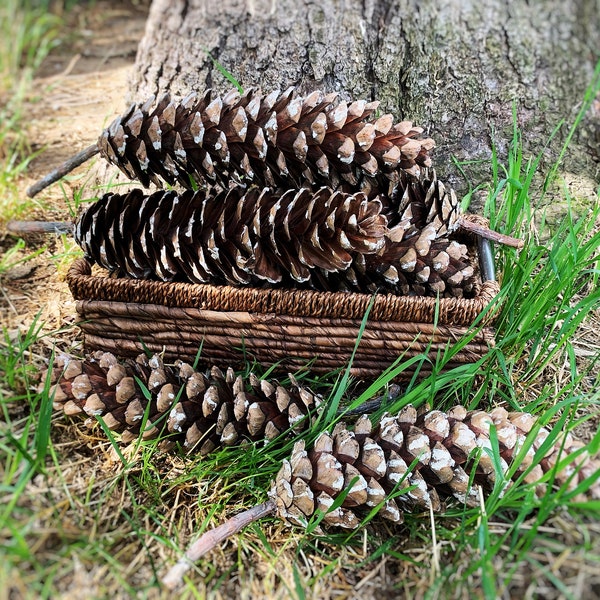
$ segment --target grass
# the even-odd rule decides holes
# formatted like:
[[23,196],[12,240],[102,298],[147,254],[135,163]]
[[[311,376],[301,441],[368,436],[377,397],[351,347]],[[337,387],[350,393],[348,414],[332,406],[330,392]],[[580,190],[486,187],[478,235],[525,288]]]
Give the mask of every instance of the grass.
[[[10,532],[5,544],[8,552],[23,559],[32,556],[25,540],[28,529],[17,526],[16,514],[25,515],[19,508],[19,500],[34,476],[45,471],[50,432],[51,404],[46,395],[35,393],[33,383],[37,376],[36,347],[42,338],[42,324],[38,316],[34,317],[25,331],[8,331],[3,324],[2,337],[0,341],[0,408],[2,412],[0,452],[3,464],[0,488],[4,502],[0,511],[0,521],[4,537]],[[29,2],[6,0],[0,7],[0,223],[22,213],[23,207],[19,199],[17,180],[26,168],[30,160],[24,123],[24,106],[31,87],[34,73],[49,52],[58,42],[57,34],[60,22],[42,6],[35,7]],[[45,248],[27,252],[24,240],[18,240],[0,254],[0,278],[16,266],[28,262],[41,254]]]
[[16,180],[24,173],[33,156],[28,148],[25,124],[27,120],[26,103],[31,95],[33,78],[36,71],[52,49],[60,43],[59,33],[61,24],[61,19],[49,11],[49,2],[29,0],[4,0],[0,5],[0,223],[22,215],[29,205],[21,201]]
[[[265,500],[270,481],[291,449],[291,442],[265,446],[254,444],[220,451],[204,459],[160,452],[156,440],[125,447],[100,422],[89,427],[52,413],[47,382],[38,392],[39,373],[51,357],[51,339],[60,346],[71,332],[49,332],[38,315],[24,328],[4,328],[0,347],[0,587],[15,597],[50,598],[84,593],[89,597],[157,597],[159,578],[193,536],[220,523],[233,514]],[[504,491],[502,479],[478,509],[451,503],[442,514],[407,514],[403,525],[395,527],[374,517],[358,532],[318,531],[315,520],[307,532],[270,518],[256,523],[198,563],[186,583],[181,598],[225,597],[326,598],[345,593],[365,597],[398,596],[438,598],[557,597],[578,598],[597,590],[600,561],[598,500],[580,501],[576,494],[594,482],[590,479],[575,490],[551,487],[553,473],[548,473],[548,492],[538,499],[524,480]],[[550,441],[569,429],[587,436],[587,450],[594,454],[600,447],[598,428],[598,335],[594,335],[588,352],[583,352],[582,331],[596,325],[600,302],[598,256],[600,242],[598,198],[588,199],[590,210],[575,219],[568,190],[561,190],[565,217],[549,226],[543,218],[544,197],[532,202],[542,180],[560,188],[559,164],[540,174],[538,157],[525,157],[519,132],[516,127],[506,164],[492,156],[486,213],[496,230],[525,239],[522,251],[497,248],[497,260],[503,291],[493,309],[497,312],[497,345],[478,362],[445,372],[443,368],[457,346],[436,359],[431,376],[413,381],[389,410],[396,410],[409,402],[447,407],[460,401],[473,408],[503,404],[535,413],[550,430]],[[307,437],[312,439],[336,420],[339,406],[356,405],[383,392],[396,371],[405,367],[402,361],[380,379],[360,388],[345,372],[329,377],[304,376],[328,401],[328,410]],[[0,141],[3,156],[17,157],[0,164],[0,192],[3,180],[16,185],[17,169],[23,162],[24,139],[19,139],[22,117],[15,108],[9,131]],[[29,255],[19,242],[0,258],[0,277]],[[70,252],[69,240],[64,240],[64,252],[56,252],[55,262],[62,267]],[[600,89],[597,79],[591,86],[581,112]],[[82,198],[77,195],[67,209],[75,211]],[[21,62],[16,74],[36,62]],[[491,455],[498,459],[497,447],[492,443]],[[20,60],[31,61],[29,50]],[[49,47],[41,35],[40,48]]]

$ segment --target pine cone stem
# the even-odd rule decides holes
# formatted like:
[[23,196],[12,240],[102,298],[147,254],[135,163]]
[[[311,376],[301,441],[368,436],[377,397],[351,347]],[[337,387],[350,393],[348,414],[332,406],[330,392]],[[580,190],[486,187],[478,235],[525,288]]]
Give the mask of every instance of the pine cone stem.
[[100,152],[99,146],[96,142],[68,159],[41,179],[28,188],[27,193],[28,198],[33,198],[41,191],[53,183],[54,183],[91,158]]
[[72,223],[64,221],[56,222],[34,221],[13,221],[15,220],[7,222],[7,231],[12,234],[20,235],[27,234],[73,234],[74,227]]
[[251,523],[276,512],[275,501],[269,500],[240,513],[229,519],[224,523],[200,536],[194,543],[189,546],[184,555],[168,572],[162,579],[162,583],[170,590],[174,590],[182,584],[184,575],[191,569],[194,563],[213,549],[219,544]]

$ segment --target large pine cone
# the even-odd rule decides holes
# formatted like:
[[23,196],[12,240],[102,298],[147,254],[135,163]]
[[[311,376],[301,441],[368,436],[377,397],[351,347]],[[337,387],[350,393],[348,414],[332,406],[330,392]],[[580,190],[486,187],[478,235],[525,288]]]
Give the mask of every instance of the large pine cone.
[[326,291],[350,291],[371,293],[381,289],[397,294],[460,296],[472,294],[476,275],[467,246],[449,237],[456,227],[460,208],[452,191],[448,192],[433,174],[427,173],[418,179],[404,178],[399,184],[394,197],[368,200],[362,192],[349,194],[327,188],[311,191],[306,188],[284,192],[237,186],[225,191],[156,192],[148,197],[137,189],[126,195],[107,194],[81,214],[75,229],[75,237],[89,259],[120,275],[144,278],[238,285],[280,284],[287,287],[303,286]]
[[[492,447],[489,435],[490,427],[495,427],[500,453],[499,464],[502,475],[508,475],[510,462],[518,456],[528,434],[535,428],[536,418],[529,413],[511,412],[498,408],[488,413],[481,411],[467,411],[463,406],[456,406],[447,413],[436,410],[421,412],[409,405],[394,416],[386,416],[374,427],[366,414],[359,418],[352,431],[341,422],[329,433],[322,433],[308,452],[303,441],[296,442],[289,462],[285,460],[273,484],[270,495],[275,502],[280,516],[303,526],[319,509],[326,514],[323,522],[347,528],[357,528],[363,515],[381,504],[381,516],[396,522],[402,521],[403,509],[415,508],[440,510],[443,497],[451,496],[471,506],[479,504],[477,485],[481,485],[484,493],[489,493],[498,475],[493,458],[485,451]],[[560,436],[546,449],[540,462],[533,466],[534,456],[548,438],[549,429],[542,427],[537,430],[535,439],[513,475],[515,479],[525,474],[524,481],[533,485],[547,473],[553,471],[561,461],[584,446],[570,435]],[[582,453],[554,473],[554,483],[573,489],[584,479],[594,474],[600,467],[600,462]],[[596,482],[588,492],[593,498],[600,498],[600,483]],[[328,512],[341,494],[347,494],[338,508]],[[541,483],[535,487],[539,494],[543,494],[547,483]],[[472,475],[474,486],[468,486]]]
[[357,255],[350,269],[342,273],[323,273],[319,285],[320,289],[372,292],[382,290],[403,295],[459,297],[471,297],[476,289],[476,262],[472,244],[466,245],[458,234],[461,207],[454,191],[445,187],[432,170],[423,170],[418,178],[401,174],[391,196],[379,196],[388,222],[384,248],[370,255]]
[[308,428],[321,399],[290,376],[291,384],[284,388],[276,382],[261,380],[251,374],[246,381],[229,369],[224,373],[215,366],[206,373],[198,372],[189,364],[179,361],[173,366],[165,365],[158,354],[149,359],[143,354],[136,359],[121,362],[112,354],[98,351],[83,361],[64,355],[58,355],[51,376],[51,395],[56,410],[62,410],[68,415],[85,414],[89,416],[102,416],[108,428],[122,434],[122,441],[127,442],[140,436],[145,439],[164,438],[163,446],[179,443],[188,450],[205,454],[222,445],[229,446],[245,440],[272,440],[290,429],[297,432]]
[[177,182],[187,188],[192,187],[191,180],[222,183],[225,187],[235,180],[288,189],[309,185],[325,185],[335,188],[344,183],[371,193],[387,192],[390,179],[394,180],[399,169],[417,175],[420,167],[430,165],[429,151],[435,146],[433,140],[420,138],[423,130],[406,121],[395,124],[391,114],[372,119],[379,102],[356,101],[348,104],[336,95],[316,91],[305,97],[297,97],[292,87],[283,93],[275,92],[265,95],[253,90],[240,95],[235,89],[221,97],[209,90],[202,97],[193,92],[180,102],[173,101],[167,94],[154,104],[154,97],[141,105],[133,105],[104,131],[97,142],[102,156],[118,167],[131,179],[137,179],[144,185]]
[[309,281],[314,270],[341,271],[349,268],[355,255],[374,253],[384,246],[387,229],[379,200],[369,200],[361,193],[351,195],[323,188],[315,192],[305,189],[276,193],[267,188],[246,190],[238,186],[224,192],[188,191],[179,196],[174,192],[157,192],[147,197],[138,189],[125,196],[106,194],[79,217],[74,236],[89,258],[110,270],[131,276],[167,280],[183,279],[199,283],[257,284],[263,281],[278,283],[284,280]]

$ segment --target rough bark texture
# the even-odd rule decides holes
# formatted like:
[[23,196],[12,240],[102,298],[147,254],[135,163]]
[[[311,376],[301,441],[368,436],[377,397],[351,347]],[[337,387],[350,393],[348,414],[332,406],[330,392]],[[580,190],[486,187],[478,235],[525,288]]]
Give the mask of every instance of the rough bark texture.
[[[138,100],[169,89],[176,96],[210,87],[223,91],[233,87],[209,57],[213,57],[245,87],[282,88],[295,84],[303,93],[318,88],[340,92],[349,98],[380,99],[383,110],[423,125],[439,144],[433,159],[440,174],[455,183],[451,156],[468,161],[490,157],[492,129],[501,155],[512,134],[513,101],[529,148],[537,154],[561,119],[572,122],[589,83],[600,48],[600,0],[550,0],[534,2],[523,0],[490,0],[483,2],[440,0],[244,0],[155,0],[152,5],[145,36],[140,45],[131,90],[131,97]],[[596,102],[582,127],[575,147],[567,158],[566,169],[597,179],[600,137],[600,102]],[[561,145],[557,140],[547,153],[551,159]],[[489,163],[478,172],[475,166],[470,171],[476,177],[489,170]]]

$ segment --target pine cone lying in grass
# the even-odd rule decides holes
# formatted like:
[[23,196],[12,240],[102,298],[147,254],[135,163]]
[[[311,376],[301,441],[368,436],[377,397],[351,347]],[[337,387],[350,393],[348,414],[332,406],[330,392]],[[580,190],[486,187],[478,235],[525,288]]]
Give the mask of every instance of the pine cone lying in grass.
[[[516,478],[535,486],[535,492],[542,496],[549,485],[566,486],[568,490],[576,490],[580,484],[600,471],[600,461],[589,456],[582,443],[565,434],[536,426],[536,418],[530,414],[497,408],[488,413],[481,411],[469,411],[458,405],[446,413],[436,410],[417,410],[409,404],[395,416],[384,416],[374,427],[367,415],[360,416],[352,429],[339,422],[331,433],[323,432],[308,451],[303,440],[296,442],[289,460],[285,460],[271,487],[269,500],[236,515],[224,523],[200,536],[161,580],[168,589],[178,588],[191,565],[226,539],[257,519],[275,513],[281,518],[304,527],[312,517],[321,516],[325,524],[354,530],[373,511],[394,522],[401,522],[405,510],[441,510],[443,497],[452,496],[472,507],[480,502],[478,488],[486,497],[499,477],[502,493]],[[600,500],[600,481],[596,480],[582,486],[583,495]],[[493,424],[498,444],[494,449],[489,434]],[[509,465],[517,461],[516,470]]]
[[118,274],[141,278],[238,285],[282,284],[287,287],[304,286],[327,291],[351,291],[371,293],[381,288],[399,294],[464,296],[473,290],[475,272],[467,246],[447,236],[457,227],[460,208],[452,191],[448,192],[434,175],[427,174],[418,179],[404,178],[394,198],[369,199],[362,193],[349,194],[327,188],[311,191],[306,188],[284,192],[237,186],[225,191],[156,192],[148,197],[137,189],[125,195],[107,194],[81,214],[75,228],[75,238],[91,260]]
[[178,103],[166,95],[155,103],[153,97],[141,105],[133,105],[104,131],[97,142],[103,157],[118,167],[131,179],[138,179],[144,186],[164,180],[170,184],[177,182],[188,189],[192,180],[216,182],[226,185],[231,181],[239,180],[289,189],[307,185],[325,185],[335,188],[342,183],[350,184],[355,191],[362,188],[369,192],[386,191],[390,178],[394,180],[398,168],[417,175],[420,167],[430,165],[429,151],[435,146],[433,140],[420,138],[423,130],[406,121],[395,124],[391,114],[372,119],[379,102],[356,101],[348,104],[336,95],[316,91],[304,97],[298,97],[291,88],[282,93],[274,92],[267,95],[251,90],[241,95],[235,89],[221,97],[210,90],[201,96],[193,92]]
[[141,436],[146,440],[162,436],[171,444],[179,442],[187,449],[205,454],[220,446],[237,444],[244,440],[271,440],[291,429],[296,432],[308,428],[321,399],[301,385],[290,375],[290,385],[284,387],[275,382],[260,380],[252,374],[245,380],[228,369],[225,374],[215,366],[206,374],[197,371],[189,364],[178,360],[173,367],[165,365],[158,354],[149,359],[143,354],[135,360],[118,361],[111,353],[96,352],[84,361],[64,355],[57,356],[51,376],[51,394],[55,409],[64,411],[66,415],[85,414],[91,416],[101,416],[109,429],[122,433],[122,441],[127,442]]
[[[545,446],[550,431],[544,427],[539,428],[532,442],[526,437],[536,426],[536,418],[529,413],[511,412],[498,408],[488,413],[481,411],[468,411],[461,405],[445,413],[438,410],[418,411],[410,405],[394,416],[385,416],[374,427],[366,415],[359,418],[352,430],[341,422],[329,433],[322,433],[307,452],[304,441],[296,442],[290,460],[285,460],[269,493],[280,517],[304,525],[318,508],[325,513],[324,523],[354,529],[372,508],[381,505],[380,515],[395,522],[402,521],[403,511],[415,508],[441,510],[441,497],[452,496],[472,506],[479,502],[476,485],[480,485],[487,496],[497,477],[507,475],[511,461],[520,460],[512,479],[524,476],[524,482],[533,484],[549,473],[556,485],[566,484],[570,490],[600,469],[600,463],[583,451],[566,466],[560,462],[585,446],[568,434]],[[501,473],[496,472],[489,432],[491,425],[495,427],[499,450],[498,463]],[[588,492],[593,498],[600,498],[600,483],[596,482]],[[547,483],[540,483],[535,490],[540,494],[544,493]],[[534,461],[536,452],[544,452],[539,462]],[[341,496],[343,500],[336,509],[331,507]],[[473,486],[468,485],[473,476]]]
[[[514,459],[520,461],[512,479],[523,476],[524,482],[534,484],[550,473],[550,481],[572,489],[599,470],[600,463],[581,450],[585,446],[567,433],[552,440],[549,428],[537,427],[534,415],[497,408],[490,412],[470,411],[459,405],[448,411],[416,409],[410,404],[394,416],[386,415],[373,426],[367,415],[360,416],[351,428],[339,422],[331,433],[323,432],[307,452],[303,439],[295,444],[290,460],[285,460],[270,493],[280,516],[303,524],[319,508],[325,513],[341,495],[345,495],[339,507],[327,513],[324,522],[350,528],[358,526],[360,511],[382,505],[382,516],[395,521],[401,520],[403,509],[441,509],[443,497],[452,496],[469,505],[478,504],[477,484],[487,493],[491,490],[498,475],[506,476]],[[108,428],[121,433],[124,443],[139,437],[147,439],[163,436],[171,444],[177,442],[204,455],[220,445],[235,445],[243,440],[271,440],[291,429],[296,435],[310,426],[321,399],[293,379],[287,387],[251,376],[245,381],[229,368],[225,374],[215,367],[204,375],[180,360],[172,367],[164,365],[159,355],[148,359],[145,355],[121,363],[110,353],[98,352],[83,361],[62,355],[57,357],[51,377],[54,408],[68,414],[101,415]],[[594,482],[587,494],[600,499],[600,482]],[[489,435],[492,424],[498,441],[497,458]],[[546,483],[537,485],[536,492],[543,493]]]

